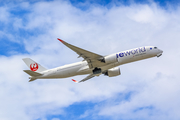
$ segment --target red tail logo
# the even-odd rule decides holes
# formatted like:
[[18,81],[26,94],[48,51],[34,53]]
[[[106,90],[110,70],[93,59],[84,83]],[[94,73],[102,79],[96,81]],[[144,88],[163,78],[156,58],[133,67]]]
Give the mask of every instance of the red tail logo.
[[30,69],[33,71],[37,71],[38,69],[38,65],[39,64],[35,63],[30,65]]

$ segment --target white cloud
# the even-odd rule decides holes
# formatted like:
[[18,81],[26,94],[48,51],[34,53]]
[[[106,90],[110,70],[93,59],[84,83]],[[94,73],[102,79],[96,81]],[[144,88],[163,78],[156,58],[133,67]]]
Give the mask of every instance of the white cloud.
[[[87,110],[79,117],[83,118],[92,114],[95,116],[109,116],[113,119],[141,119],[179,119],[179,98],[178,94],[180,93],[178,72],[180,64],[179,61],[180,56],[179,49],[179,40],[180,36],[179,31],[179,15],[180,9],[168,11],[161,8],[154,3],[147,5],[134,4],[129,6],[113,6],[109,9],[101,6],[96,6],[90,5],[90,9],[83,11],[74,7],[69,2],[59,1],[53,1],[49,2],[39,2],[31,4],[25,2],[25,9],[30,9],[30,13],[24,16],[27,18],[27,24],[22,24],[24,19],[15,16],[14,27],[16,28],[20,27],[25,30],[38,31],[35,35],[28,38],[22,38],[29,55],[16,55],[8,57],[0,57],[1,66],[0,71],[1,80],[0,81],[0,109],[0,119],[7,120],[17,119],[30,120],[41,118],[45,120],[47,115],[61,115],[65,114],[64,108],[74,103],[80,103],[84,101],[93,102],[98,102],[106,100],[111,100],[106,102],[101,106],[95,106],[94,110]],[[44,66],[48,68],[56,67],[65,64],[82,60],[75,58],[78,56],[55,39],[59,37],[70,43],[91,51],[104,55],[136,47],[147,45],[153,45],[157,46],[164,51],[163,56],[157,59],[155,58],[120,66],[122,75],[114,78],[110,78],[101,76],[80,84],[74,84],[69,78],[58,80],[39,80],[29,83],[28,76],[22,70],[27,68],[21,59],[25,57],[30,57]],[[118,93],[124,95],[119,101],[109,99],[119,97]],[[133,92],[128,101],[125,96],[128,92]],[[75,78],[81,80],[83,76],[76,76]]]
[[0,17],[0,21],[6,23],[7,23],[7,22],[9,18],[10,13],[9,15],[8,7],[6,6],[3,7],[0,7],[0,13],[1,11]]

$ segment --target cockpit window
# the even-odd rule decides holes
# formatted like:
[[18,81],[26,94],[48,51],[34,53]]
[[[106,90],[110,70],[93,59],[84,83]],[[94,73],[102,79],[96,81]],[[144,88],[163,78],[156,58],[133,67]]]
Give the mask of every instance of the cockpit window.
[[157,49],[157,47],[154,47],[154,49]]

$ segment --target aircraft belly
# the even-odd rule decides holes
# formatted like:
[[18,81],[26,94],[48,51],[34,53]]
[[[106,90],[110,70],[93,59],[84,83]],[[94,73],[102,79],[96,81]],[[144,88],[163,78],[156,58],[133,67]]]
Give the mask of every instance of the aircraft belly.
[[73,76],[77,74],[76,71],[79,69],[73,68],[75,69],[70,69],[59,71],[57,71],[56,76],[58,78],[64,78]]
[[70,74],[70,72],[68,71],[57,71],[56,73],[47,75],[42,78],[50,78],[48,79],[55,78],[64,78],[74,76],[76,74]]
[[128,56],[122,57],[118,59],[118,62],[120,65],[128,63],[133,61],[133,56],[129,55],[131,56]]
[[94,69],[90,69],[86,70],[78,71],[77,74],[78,75],[90,74],[94,72],[91,71]]
[[72,67],[56,70],[58,71],[54,72],[56,73],[48,76],[46,77],[53,78],[64,78],[73,76],[78,75],[78,71],[81,67],[82,66],[74,67],[72,65]]

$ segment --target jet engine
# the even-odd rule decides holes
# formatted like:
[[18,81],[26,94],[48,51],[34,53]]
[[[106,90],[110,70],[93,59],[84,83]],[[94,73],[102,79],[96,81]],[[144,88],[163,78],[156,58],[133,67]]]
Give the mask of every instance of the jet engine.
[[116,54],[114,54],[106,56],[100,61],[106,63],[111,63],[119,61],[117,59],[117,58]]
[[112,77],[117,76],[121,74],[120,69],[121,68],[117,67],[115,68],[109,69],[103,74],[110,77]]

